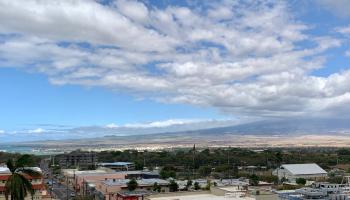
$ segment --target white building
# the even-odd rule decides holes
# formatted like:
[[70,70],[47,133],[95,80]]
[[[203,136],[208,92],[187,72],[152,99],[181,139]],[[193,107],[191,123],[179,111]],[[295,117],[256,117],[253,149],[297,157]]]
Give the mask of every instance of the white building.
[[277,169],[273,171],[273,175],[277,175],[279,179],[286,178],[284,179],[288,179],[289,182],[294,182],[298,178],[303,178],[309,180],[324,180],[327,176],[327,172],[315,163],[312,163],[308,164],[286,164],[282,165]]

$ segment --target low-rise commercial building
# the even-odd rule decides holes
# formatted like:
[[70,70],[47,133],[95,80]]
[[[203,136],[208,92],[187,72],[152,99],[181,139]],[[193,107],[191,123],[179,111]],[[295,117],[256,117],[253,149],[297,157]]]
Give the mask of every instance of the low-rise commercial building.
[[74,187],[75,191],[83,195],[87,194],[86,193],[87,186],[90,182],[91,183],[95,185],[97,190],[102,190],[103,184],[101,184],[105,181],[110,180],[121,180],[125,179],[126,174],[124,173],[98,173],[94,174],[92,173],[86,174],[82,173],[84,174],[76,174],[75,176],[74,183]]

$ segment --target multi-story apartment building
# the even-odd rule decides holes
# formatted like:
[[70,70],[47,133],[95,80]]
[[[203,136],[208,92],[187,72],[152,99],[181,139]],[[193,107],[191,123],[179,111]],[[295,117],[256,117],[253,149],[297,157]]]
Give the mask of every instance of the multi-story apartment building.
[[63,168],[67,168],[74,167],[82,169],[90,169],[95,168],[95,166],[97,162],[97,156],[95,152],[94,152],[74,151],[73,152],[59,155],[58,154],[55,158],[55,160],[57,160],[59,165]]
[[[30,181],[35,192],[33,198],[35,200],[39,200],[46,199],[47,197],[47,193],[46,189],[44,185],[43,176],[33,177],[26,175],[25,174],[25,178],[26,178]],[[7,167],[1,167],[0,165],[0,200],[5,200],[5,185],[7,181],[11,175],[11,173]],[[41,169],[36,167],[34,167],[31,169],[41,172]],[[32,199],[31,195],[27,195],[26,200],[30,200]]]

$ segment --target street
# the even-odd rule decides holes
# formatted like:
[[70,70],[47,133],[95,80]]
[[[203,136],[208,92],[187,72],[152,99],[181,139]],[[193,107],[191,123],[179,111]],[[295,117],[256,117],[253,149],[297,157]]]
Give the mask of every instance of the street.
[[[41,168],[45,178],[44,179],[44,183],[48,185],[49,187],[49,191],[52,195],[52,198],[56,199],[65,200],[72,199],[74,198],[75,194],[75,192],[71,189],[67,187],[67,185],[60,182],[61,181],[57,179],[51,168],[49,168],[50,161],[48,160],[42,160],[40,164],[40,168]],[[74,194],[74,195],[70,195],[73,194]]]

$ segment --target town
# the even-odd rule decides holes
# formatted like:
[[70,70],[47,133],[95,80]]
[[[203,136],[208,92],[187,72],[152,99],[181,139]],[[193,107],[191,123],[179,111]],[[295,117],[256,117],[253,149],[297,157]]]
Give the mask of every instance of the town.
[[0,0],[0,200],[350,200],[350,0]]
[[[22,168],[40,172],[35,176],[25,176],[30,182],[34,191],[33,199],[78,199],[101,200],[191,200],[207,200],[235,199],[239,200],[262,199],[300,200],[305,199],[350,199],[350,150],[346,149],[332,148],[267,149],[255,150],[236,148],[199,148],[194,147],[189,149],[179,149],[171,151],[138,151],[134,150],[118,151],[90,152],[78,150],[62,154],[41,156],[0,153],[0,184],[0,199],[5,199],[7,182],[13,172],[8,167],[8,159],[16,163],[16,159],[21,161],[25,160],[26,164],[22,164]],[[26,199],[33,197],[29,194]]]

